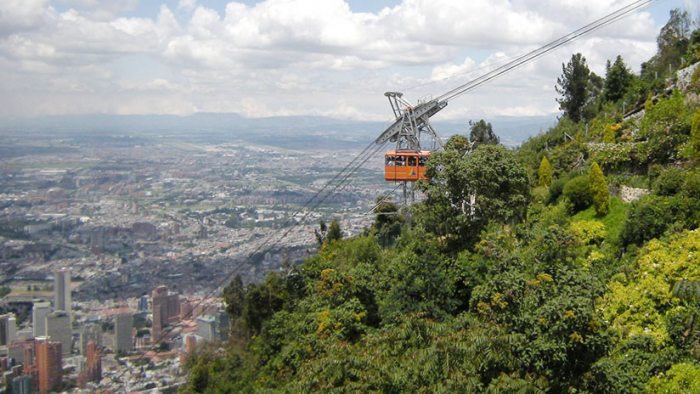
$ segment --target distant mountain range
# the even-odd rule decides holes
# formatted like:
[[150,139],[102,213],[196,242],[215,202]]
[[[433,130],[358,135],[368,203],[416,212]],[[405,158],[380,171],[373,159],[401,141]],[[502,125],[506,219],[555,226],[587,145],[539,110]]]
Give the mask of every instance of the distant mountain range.
[[[364,146],[378,136],[391,123],[356,121],[314,116],[300,116],[257,118],[247,118],[234,113],[199,113],[188,116],[164,115],[119,115],[103,114],[48,116],[38,118],[6,120],[0,126],[0,133],[15,132],[44,134],[49,133],[56,136],[103,135],[165,136],[180,137],[203,142],[221,143],[231,139],[291,147],[298,145],[315,148],[328,144],[335,145],[357,144]],[[556,116],[538,117],[499,117],[484,120],[491,123],[504,144],[513,146],[518,145],[530,137],[545,131],[556,123]],[[469,130],[468,120],[452,120],[448,121],[435,121],[434,125],[442,139],[446,139],[455,133],[468,134]]]

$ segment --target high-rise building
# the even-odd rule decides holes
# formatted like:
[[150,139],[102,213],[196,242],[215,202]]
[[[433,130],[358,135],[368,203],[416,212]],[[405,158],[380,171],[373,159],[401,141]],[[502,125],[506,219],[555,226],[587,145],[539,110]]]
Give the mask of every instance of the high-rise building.
[[201,337],[207,341],[213,341],[218,340],[218,337],[216,327],[216,321],[215,317],[208,315],[197,317],[197,336]]
[[36,360],[35,365],[38,371],[38,391],[44,393],[51,391],[60,391],[62,376],[62,346],[60,342],[54,342],[45,337],[36,338],[35,345],[35,356]]
[[101,358],[101,353],[100,348],[94,341],[90,341],[87,345],[86,368],[79,374],[78,381],[78,387],[85,389],[87,382],[98,382],[102,379]]
[[184,349],[180,351],[180,364],[184,366],[186,362],[187,358],[196,352],[197,344],[197,336],[193,334],[186,334],[183,338]]
[[39,337],[46,336],[46,317],[51,311],[51,307],[49,302],[34,302],[33,307],[32,315],[33,331],[34,337]]
[[50,313],[46,317],[46,326],[47,336],[53,341],[59,342],[62,344],[63,354],[64,358],[70,356],[72,348],[72,335],[70,317],[66,312],[60,311]]
[[138,311],[141,312],[145,312],[149,309],[148,306],[148,300],[147,296],[143,296],[139,299],[138,306]]
[[90,323],[83,326],[82,330],[80,331],[79,350],[82,355],[86,355],[87,349],[87,344],[91,341],[95,342],[100,349],[102,346],[102,328],[100,324]]
[[153,318],[152,335],[154,342],[160,339],[163,333],[163,328],[165,327],[179,318],[180,308],[180,298],[179,294],[169,293],[167,286],[159,286],[153,291],[152,298]]
[[0,315],[0,346],[9,346],[12,341],[16,340],[16,320],[14,314],[11,313],[3,315]]
[[71,293],[71,287],[70,270],[63,268],[55,271],[54,274],[54,310],[59,311],[63,311],[67,313],[72,322],[72,313],[71,306],[72,302]]
[[114,327],[115,325],[114,345],[113,349],[115,352],[120,351],[128,352],[132,350],[133,346],[133,316],[131,312],[126,313],[122,313],[115,316]]
[[191,334],[187,334],[185,337],[185,352],[189,355],[194,354],[196,351],[196,347],[197,341],[196,336]]
[[16,377],[12,379],[11,387],[12,389],[12,394],[31,394],[31,378],[25,375],[23,376]]

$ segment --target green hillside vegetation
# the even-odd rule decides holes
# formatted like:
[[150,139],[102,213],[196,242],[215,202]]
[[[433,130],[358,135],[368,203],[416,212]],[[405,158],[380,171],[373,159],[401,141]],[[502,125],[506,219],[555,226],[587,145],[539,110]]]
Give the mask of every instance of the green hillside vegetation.
[[[223,293],[232,323],[232,339],[221,349],[205,348],[187,359],[188,377],[181,393],[346,393],[363,392],[390,393],[700,393],[700,139],[698,86],[667,91],[664,82],[669,70],[690,66],[700,59],[700,31],[689,32],[689,15],[676,9],[658,37],[658,53],[642,66],[641,76],[631,73],[620,56],[610,63],[605,79],[589,72],[584,55],[574,54],[557,82],[563,116],[557,126],[525,142],[516,152],[501,147],[484,121],[471,124],[489,143],[470,144],[466,136],[455,136],[427,162],[430,180],[418,183],[426,198],[402,213],[392,201],[381,202],[376,211],[386,213],[361,235],[343,240],[339,231],[319,237],[319,253],[285,273],[271,272],[263,283],[245,285],[236,277]],[[627,189],[645,189],[633,203],[622,202]]]

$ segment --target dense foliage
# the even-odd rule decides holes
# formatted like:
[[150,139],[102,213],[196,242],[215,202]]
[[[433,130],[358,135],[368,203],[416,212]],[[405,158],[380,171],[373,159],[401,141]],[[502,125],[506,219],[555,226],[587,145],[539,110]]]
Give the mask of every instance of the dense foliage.
[[[697,160],[698,101],[682,90],[651,100],[658,91],[649,71],[693,61],[700,46],[700,32],[691,36],[683,22],[688,16],[675,11],[659,36],[659,53],[646,64],[642,76],[632,75],[619,57],[610,67],[604,82],[592,77],[581,54],[574,55],[559,81],[560,105],[567,116],[546,133],[530,139],[515,152],[498,145],[490,123],[471,123],[471,136],[454,136],[427,162],[430,180],[418,183],[426,199],[406,209],[381,196],[377,201],[377,220],[359,236],[344,240],[338,222],[317,229],[318,253],[282,273],[270,273],[264,282],[248,285],[236,277],[223,292],[232,325],[232,340],[221,349],[205,348],[188,359],[189,376],[182,393],[292,392],[474,393],[700,393],[700,171]],[[623,118],[626,104],[646,107],[642,119]],[[637,200],[623,203],[623,188]]]

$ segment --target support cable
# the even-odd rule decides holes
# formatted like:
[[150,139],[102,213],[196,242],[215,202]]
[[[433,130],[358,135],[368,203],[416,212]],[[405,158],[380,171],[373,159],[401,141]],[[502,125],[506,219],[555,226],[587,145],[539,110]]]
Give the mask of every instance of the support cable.
[[582,36],[600,28],[616,22],[634,11],[641,9],[659,1],[660,0],[638,0],[581,28],[526,54],[521,56],[506,64],[469,82],[447,92],[436,99],[438,101],[448,101],[455,98],[511,71],[556,49]]

